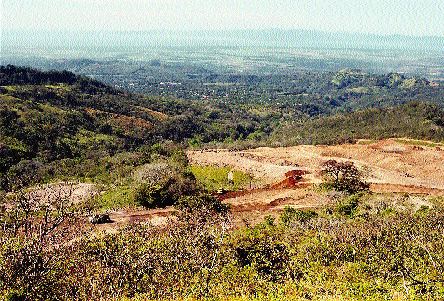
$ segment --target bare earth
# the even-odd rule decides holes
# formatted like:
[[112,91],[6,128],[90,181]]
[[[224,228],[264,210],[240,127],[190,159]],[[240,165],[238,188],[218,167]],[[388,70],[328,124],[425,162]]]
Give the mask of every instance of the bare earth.
[[[291,170],[303,170],[309,172],[302,178],[302,183],[313,184],[321,182],[320,170],[321,164],[327,160],[332,159],[339,161],[352,161],[368,175],[367,181],[371,184],[371,190],[377,192],[405,192],[440,196],[444,194],[444,146],[417,146],[398,142],[393,138],[372,143],[363,141],[357,144],[347,144],[331,146],[320,146],[304,145],[291,147],[271,148],[265,147],[240,151],[232,151],[223,149],[199,151],[189,151],[188,156],[191,164],[204,165],[229,166],[233,168],[250,174],[258,180],[263,185],[270,185],[285,180],[285,173]],[[311,189],[294,187],[285,189],[257,189],[247,193],[243,193],[226,198],[225,201],[233,206],[234,211],[242,212],[252,210],[269,211],[278,210],[285,206],[306,207],[313,207],[323,205],[327,201],[318,195],[314,195]]]
[[415,146],[402,144],[391,139],[387,139],[371,144],[347,144],[331,146],[318,146],[306,145],[290,147],[273,148],[263,147],[255,149],[240,151],[218,150],[196,151],[189,151],[188,156],[192,164],[206,165],[229,166],[248,173],[261,180],[265,184],[275,183],[285,178],[285,172],[296,169],[306,170],[311,173],[303,177],[309,183],[319,183],[321,179],[319,173],[321,164],[327,160],[332,159],[340,161],[352,161],[359,167],[368,171],[369,176],[367,180],[371,183],[376,184],[403,186],[444,190],[444,148],[437,147]]

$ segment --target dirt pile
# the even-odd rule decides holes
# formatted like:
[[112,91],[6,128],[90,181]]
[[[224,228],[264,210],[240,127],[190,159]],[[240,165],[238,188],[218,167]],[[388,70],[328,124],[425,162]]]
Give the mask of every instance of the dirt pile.
[[309,173],[308,171],[302,170],[291,170],[285,173],[285,179],[282,181],[275,184],[271,185],[271,189],[275,189],[294,188],[298,188],[306,186],[304,182],[303,176]]

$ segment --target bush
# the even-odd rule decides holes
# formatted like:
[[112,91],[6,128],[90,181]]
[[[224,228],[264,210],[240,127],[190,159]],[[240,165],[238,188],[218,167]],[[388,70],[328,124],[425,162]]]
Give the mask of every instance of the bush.
[[42,171],[44,168],[43,164],[37,161],[29,160],[22,160],[17,164],[9,169],[7,174],[7,178],[9,186],[8,188],[12,190],[16,190],[40,182],[42,179]]
[[156,184],[147,184],[145,183],[136,188],[134,196],[136,203],[144,207],[149,208],[155,208],[168,206],[173,205],[175,201],[172,195],[169,194],[168,187],[170,185],[169,181],[165,181],[167,182]]
[[176,206],[179,210],[191,212],[198,210],[208,210],[224,214],[228,213],[228,206],[222,203],[221,200],[207,193],[197,195],[181,197],[176,204]]
[[198,192],[196,181],[192,173],[186,171],[186,162],[184,162],[183,154],[178,152],[172,155],[169,163],[162,163],[146,164],[136,171],[135,176],[139,181],[144,181],[135,189],[134,198],[136,203],[148,208],[154,208],[174,205],[181,197],[186,196],[194,195]]
[[240,267],[252,267],[260,276],[269,281],[275,282],[279,282],[285,279],[286,274],[289,267],[289,250],[286,245],[279,241],[272,235],[268,237],[264,236],[260,237],[246,237],[236,243],[238,244],[234,246],[233,245],[235,258],[237,263]]
[[134,193],[134,199],[136,203],[147,208],[162,208],[168,206],[174,205],[181,197],[193,195],[196,191],[195,182],[191,179],[181,176],[183,177],[176,177],[170,178],[164,181],[153,184],[147,183],[140,184],[136,189]]
[[315,217],[318,215],[315,211],[309,210],[299,210],[288,206],[284,208],[283,212],[280,217],[281,222],[286,226],[290,226],[292,222],[297,221],[302,222],[306,222]]
[[[215,214],[210,216],[207,211],[179,212],[176,218],[159,227],[137,224],[130,225],[115,232],[96,235],[92,232],[79,233],[79,223],[72,220],[48,225],[52,231],[39,238],[41,220],[37,218],[40,210],[33,212],[30,218],[26,218],[24,208],[18,207],[9,214],[22,219],[10,219],[0,211],[0,299],[21,300],[186,300],[274,300],[324,299],[365,300],[389,300],[396,296],[404,300],[441,300],[444,292],[444,212],[440,209],[428,210],[428,216],[399,213],[383,218],[378,215],[370,215],[368,219],[344,221],[336,217],[312,219],[309,223],[296,223],[289,227],[272,226],[262,223],[255,227],[230,230],[225,218]],[[190,204],[213,203],[211,196],[203,195],[198,198],[189,198]],[[310,213],[286,209],[287,214],[305,220]],[[194,205],[189,207],[205,208],[205,206]],[[30,235],[25,234],[27,227]]]
[[361,195],[362,194],[354,194],[340,201],[339,202],[337,206],[337,211],[341,214],[345,215],[349,217],[353,217],[357,211]]

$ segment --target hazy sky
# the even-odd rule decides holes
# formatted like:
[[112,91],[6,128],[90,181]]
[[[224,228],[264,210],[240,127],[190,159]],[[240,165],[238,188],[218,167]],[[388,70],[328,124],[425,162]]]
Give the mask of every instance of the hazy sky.
[[226,0],[220,1],[208,0],[9,0],[0,0],[2,4],[1,11],[1,28],[8,30],[14,29],[69,30],[139,30],[162,29],[172,30],[215,29],[275,28],[292,29],[312,29],[326,31],[358,32],[384,34],[427,35],[444,36],[444,0],[273,0]]

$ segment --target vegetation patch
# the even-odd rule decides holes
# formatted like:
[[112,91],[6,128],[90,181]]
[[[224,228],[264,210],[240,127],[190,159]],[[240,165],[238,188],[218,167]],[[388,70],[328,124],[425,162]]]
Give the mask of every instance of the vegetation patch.
[[[247,174],[237,170],[233,170],[229,167],[205,166],[193,165],[189,167],[191,171],[196,178],[198,182],[202,184],[208,191],[216,191],[220,189],[231,190],[237,190],[248,186],[253,180],[251,176]],[[228,176],[230,172],[233,174],[232,181],[229,180]]]
[[322,168],[321,173],[323,174],[325,182],[324,183],[325,186],[340,191],[346,192],[351,194],[363,191],[367,191],[369,188],[369,184],[365,182],[365,178],[364,173],[355,166],[353,162],[345,161],[347,162],[339,162],[335,160],[328,160],[322,164]]
[[406,145],[422,146],[431,147],[444,147],[444,144],[442,143],[426,141],[422,140],[406,139],[397,138],[395,141]]
[[72,90],[70,86],[65,84],[60,84],[56,85],[45,85],[46,88],[51,89],[57,90],[60,91],[68,92]]
[[93,200],[95,206],[100,210],[104,210],[113,209],[136,206],[137,204],[135,200],[134,191],[132,187],[128,186],[117,186],[119,187],[112,188],[108,190],[101,195],[97,197]]

